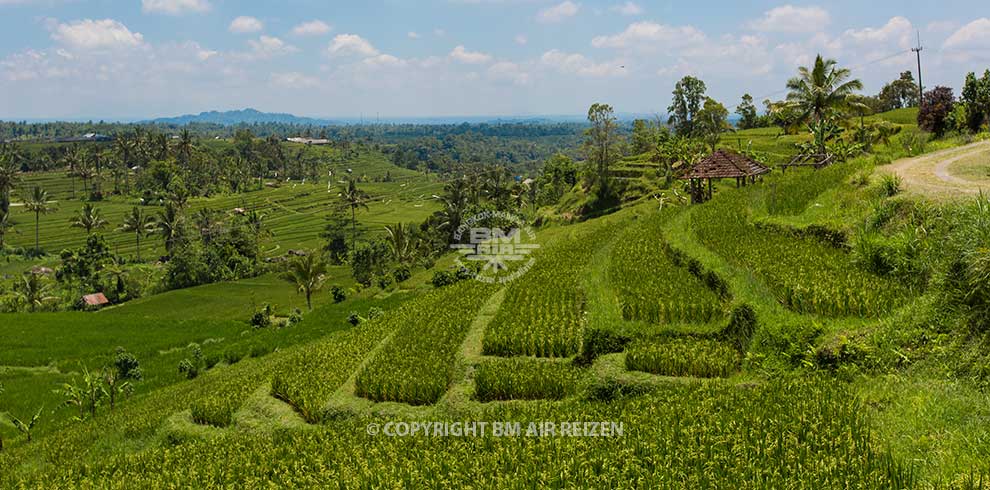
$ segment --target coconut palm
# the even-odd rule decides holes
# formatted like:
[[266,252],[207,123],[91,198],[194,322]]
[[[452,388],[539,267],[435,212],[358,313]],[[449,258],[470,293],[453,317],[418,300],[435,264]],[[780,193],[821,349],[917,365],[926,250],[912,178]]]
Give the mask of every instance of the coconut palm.
[[35,250],[36,254],[40,255],[40,216],[54,211],[57,207],[49,202],[49,196],[47,192],[39,186],[35,186],[30,196],[24,203],[25,211],[34,213],[36,218],[36,231]]
[[155,225],[155,221],[154,217],[145,214],[141,208],[135,206],[130,213],[125,216],[122,224],[117,231],[135,233],[136,239],[137,261],[141,262],[140,251],[140,246],[141,236],[150,234],[154,232]]
[[174,249],[182,238],[183,234],[184,219],[179,208],[176,204],[170,202],[165,205],[164,210],[158,214],[154,227],[154,231],[163,239],[167,253],[171,255]]
[[369,198],[368,194],[358,188],[354,179],[349,179],[343,191],[340,195],[342,200],[352,211],[352,239],[351,250],[355,250],[356,240],[356,209],[361,208],[368,209],[367,201]]
[[44,306],[48,302],[56,298],[51,295],[52,286],[44,278],[43,274],[29,273],[24,274],[22,283],[18,285],[17,292],[19,297],[28,307],[31,312],[35,312],[40,307]]
[[10,196],[12,191],[17,185],[20,179],[19,174],[19,168],[13,158],[7,154],[0,154],[0,214],[5,214],[9,212],[10,204]]
[[417,245],[410,228],[402,223],[398,223],[394,225],[388,225],[385,227],[387,234],[387,243],[394,259],[399,264],[404,265],[412,261],[415,257],[417,250]]
[[305,294],[308,308],[312,311],[312,306],[311,299],[313,294],[321,290],[326,281],[326,276],[327,266],[318,252],[311,251],[305,255],[292,260],[288,265],[288,270],[283,274],[284,279],[295,284],[298,291]]
[[70,220],[71,227],[76,228],[83,228],[89,236],[95,230],[105,227],[109,222],[102,217],[100,210],[90,203],[86,203],[76,216]]
[[13,228],[13,224],[10,219],[10,215],[9,211],[7,212],[0,212],[0,251],[4,250],[5,246],[5,237],[8,232]]
[[851,95],[857,90],[861,90],[863,86],[861,81],[857,79],[850,79],[851,73],[850,69],[838,67],[836,61],[832,59],[824,59],[819,54],[812,67],[799,67],[799,75],[788,81],[787,87],[790,91],[787,97],[788,103],[801,111],[801,117],[803,121],[820,121],[849,105]]

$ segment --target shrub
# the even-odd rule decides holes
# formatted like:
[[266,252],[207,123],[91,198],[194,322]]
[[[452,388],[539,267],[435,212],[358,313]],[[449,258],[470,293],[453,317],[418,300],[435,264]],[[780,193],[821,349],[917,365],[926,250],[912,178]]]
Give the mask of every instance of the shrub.
[[408,267],[402,267],[397,269],[393,273],[393,277],[396,283],[400,283],[406,281],[411,277],[411,273]]
[[199,373],[199,369],[197,365],[191,360],[187,358],[180,361],[178,365],[178,369],[179,373],[184,374],[187,379],[193,379],[197,377]]
[[353,326],[357,326],[360,322],[361,324],[361,318],[358,314],[357,312],[352,311],[348,316],[347,321]]
[[450,271],[435,271],[431,279],[431,283],[435,288],[439,288],[451,285],[457,282],[458,279],[454,273]]
[[244,357],[243,353],[237,350],[226,350],[223,355],[225,362],[230,365],[236,364],[238,362]]
[[331,287],[331,292],[334,303],[338,304],[346,300],[346,294],[343,288],[336,286]]
[[384,310],[378,307],[370,307],[368,314],[368,320],[375,320],[384,316],[385,313]]
[[880,186],[883,196],[890,197],[897,195],[901,190],[902,181],[899,175],[893,174],[884,174],[881,179]]

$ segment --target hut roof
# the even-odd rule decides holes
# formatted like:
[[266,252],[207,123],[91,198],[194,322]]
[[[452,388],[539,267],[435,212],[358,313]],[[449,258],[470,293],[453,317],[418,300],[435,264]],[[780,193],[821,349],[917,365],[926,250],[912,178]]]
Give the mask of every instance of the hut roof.
[[98,293],[94,294],[83,296],[82,301],[88,306],[102,306],[110,303],[109,301],[103,293]]
[[736,178],[760,175],[770,172],[769,168],[745,156],[730,150],[718,149],[681,176],[681,180],[712,178]]

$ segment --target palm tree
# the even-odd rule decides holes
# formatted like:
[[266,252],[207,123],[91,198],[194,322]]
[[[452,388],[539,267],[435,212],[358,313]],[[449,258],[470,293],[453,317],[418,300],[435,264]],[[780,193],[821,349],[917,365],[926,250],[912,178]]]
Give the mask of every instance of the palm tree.
[[39,186],[35,186],[30,197],[24,202],[25,211],[34,213],[36,218],[36,243],[35,250],[36,254],[40,255],[40,216],[54,211],[56,208],[53,204],[49,202],[49,194]]
[[192,136],[188,129],[183,129],[180,134],[175,150],[177,159],[184,168],[188,168],[194,150]]
[[469,205],[468,191],[467,187],[462,179],[458,179],[448,184],[446,188],[446,195],[442,197],[438,197],[442,204],[442,208],[438,213],[440,220],[439,227],[447,230],[452,234],[448,236],[448,240],[452,239],[454,234],[458,232]]
[[52,286],[44,278],[42,274],[29,273],[24,274],[23,281],[20,285],[18,293],[21,300],[27,304],[31,312],[35,312],[37,308],[42,306],[55,298],[50,294]]
[[175,247],[182,238],[184,220],[179,207],[170,202],[165,205],[164,210],[158,214],[154,227],[154,231],[158,233],[164,242],[167,253],[171,255]]
[[13,228],[13,224],[10,219],[10,215],[9,211],[7,212],[0,212],[0,251],[4,250],[5,246],[5,237],[8,232]]
[[342,201],[352,210],[352,239],[351,250],[355,250],[356,240],[356,209],[361,208],[368,209],[367,200],[369,197],[366,193],[357,188],[355,180],[352,177],[348,182],[344,190],[341,194]]
[[287,270],[283,277],[296,285],[298,292],[305,293],[308,309],[312,310],[311,298],[313,293],[317,292],[325,285],[327,267],[319,253],[315,251],[311,251],[304,256],[299,257],[290,262]]
[[818,54],[813,67],[799,67],[799,76],[788,81],[787,87],[790,91],[787,97],[788,103],[801,111],[803,121],[813,120],[817,122],[832,115],[836,111],[848,106],[850,100],[849,96],[863,87],[862,82],[857,79],[850,79],[851,73],[850,69],[837,67],[837,62],[832,59],[824,59]]
[[79,165],[80,159],[79,151],[77,147],[73,146],[66,150],[62,159],[64,164],[67,169],[66,173],[70,180],[71,190],[71,194],[72,200],[76,198],[75,178],[78,176],[77,169]]
[[405,265],[413,260],[417,249],[416,244],[409,227],[401,223],[393,225],[387,225],[385,228],[388,235],[388,239],[387,243],[395,261],[401,265]]
[[121,226],[118,230],[124,232],[131,232],[135,233],[136,239],[137,261],[141,262],[140,249],[140,242],[142,234],[150,234],[154,232],[155,218],[145,214],[141,208],[135,206],[130,213],[126,215]]
[[104,227],[109,223],[101,215],[100,210],[90,203],[85,203],[78,215],[70,220],[72,228],[83,228],[89,236],[93,231]]
[[11,191],[16,187],[20,179],[19,174],[19,168],[13,158],[7,154],[0,154],[0,214],[5,214],[9,212]]

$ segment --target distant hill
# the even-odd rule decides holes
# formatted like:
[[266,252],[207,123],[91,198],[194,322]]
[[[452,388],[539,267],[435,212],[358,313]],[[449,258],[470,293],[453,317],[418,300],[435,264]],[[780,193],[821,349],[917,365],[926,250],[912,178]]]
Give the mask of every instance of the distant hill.
[[285,113],[268,113],[249,108],[247,109],[220,112],[216,111],[203,112],[197,115],[192,114],[179,116],[154,119],[148,122],[159,124],[185,125],[192,123],[202,123],[228,125],[263,123],[275,123],[319,126],[340,124],[339,121],[301,117]]

